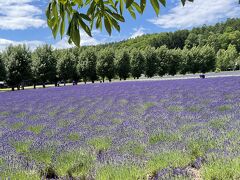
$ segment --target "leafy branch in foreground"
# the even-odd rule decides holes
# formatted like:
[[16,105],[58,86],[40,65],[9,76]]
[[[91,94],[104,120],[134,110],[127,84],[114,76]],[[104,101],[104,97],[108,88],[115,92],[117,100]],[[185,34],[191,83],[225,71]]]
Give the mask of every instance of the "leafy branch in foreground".
[[[66,34],[69,38],[69,43],[73,43],[77,46],[79,46],[81,37],[80,32],[80,28],[84,31],[90,36],[92,36],[92,31],[93,27],[102,30],[103,25],[110,36],[113,29],[120,31],[120,22],[125,22],[123,15],[124,10],[127,10],[134,19],[136,19],[136,12],[142,14],[144,11],[147,3],[146,0],[142,0],[135,2],[135,0],[78,0],[52,0],[48,5],[46,12],[47,20],[48,25],[52,31],[54,38],[56,38],[58,32],[62,38],[65,34],[66,24],[68,25],[67,29]],[[157,16],[159,13],[160,5],[166,6],[166,0],[149,0]],[[182,4],[185,5],[186,1],[194,2],[191,0],[181,0]]]

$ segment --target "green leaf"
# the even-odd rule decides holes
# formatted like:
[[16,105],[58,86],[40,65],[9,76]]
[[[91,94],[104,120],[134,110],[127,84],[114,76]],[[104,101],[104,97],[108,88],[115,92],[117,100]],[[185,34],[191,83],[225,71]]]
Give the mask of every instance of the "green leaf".
[[134,1],[135,0],[126,0],[126,8],[129,8],[132,4]]
[[134,11],[131,5],[128,9],[129,12],[131,16],[135,19],[136,19],[136,16]]
[[55,22],[57,25],[58,21],[58,11],[56,1],[54,1],[52,5],[52,7],[53,15],[55,19]]
[[79,16],[84,19],[88,21],[92,21],[91,20],[88,15],[81,13],[80,12]]
[[160,0],[160,1],[163,6],[166,6],[166,0]]
[[46,13],[47,19],[50,19],[51,11],[51,7],[52,3],[49,3],[47,10],[46,8]]
[[120,5],[119,3],[120,9],[120,13],[122,16],[124,8],[124,4],[123,0],[120,0]]
[[136,2],[132,2],[134,3],[132,4],[139,13],[142,14],[143,12],[141,9],[141,8]]
[[87,26],[81,18],[80,15],[78,19],[80,25],[85,32],[91,37],[92,37],[90,28]]
[[146,0],[141,0],[140,3],[141,11],[143,12],[146,6]]
[[159,13],[159,11],[160,7],[159,4],[157,0],[150,0],[151,4],[155,11],[156,15],[160,14]]
[[59,0],[60,3],[63,4],[63,5],[67,3],[67,0]]
[[91,15],[91,17],[94,13],[96,7],[96,3],[93,1],[90,6],[87,12],[87,15]]
[[59,27],[59,23],[56,23],[53,28],[52,31],[54,38],[56,39],[57,34]]
[[111,25],[108,18],[106,17],[108,16],[104,16],[104,22],[105,28],[109,35],[111,35],[111,30],[112,32]]
[[185,5],[186,0],[181,0],[182,4]]
[[64,20],[63,18],[60,26],[60,30],[61,40],[63,36],[65,31],[65,17]]
[[80,5],[78,6],[83,6],[83,1],[81,0],[73,0],[74,3]]
[[118,23],[115,19],[111,19],[112,24],[119,33],[120,31],[120,27]]
[[107,10],[108,13],[109,11],[109,15],[110,14],[116,19],[122,22],[125,22],[125,20],[123,16],[121,15]]
[[102,30],[102,19],[99,15],[96,22],[96,28]]

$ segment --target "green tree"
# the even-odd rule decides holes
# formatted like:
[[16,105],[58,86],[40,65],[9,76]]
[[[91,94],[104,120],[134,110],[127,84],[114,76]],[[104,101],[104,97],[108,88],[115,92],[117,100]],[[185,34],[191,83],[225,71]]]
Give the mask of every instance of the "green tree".
[[189,72],[194,74],[200,71],[200,59],[201,61],[200,54],[200,50],[199,46],[195,46],[189,50],[187,54],[188,55],[187,60],[188,58],[188,62]]
[[185,46],[190,49],[194,47],[194,46],[198,46],[199,44],[199,39],[198,35],[192,32],[188,35],[188,36],[185,42]]
[[106,48],[107,49],[103,49],[99,54],[97,64],[97,71],[98,75],[102,78],[103,82],[104,82],[105,77],[107,77],[110,83],[112,81],[110,80],[114,77],[115,73],[115,67],[114,60],[115,56],[114,52],[110,49]]
[[189,49],[187,49],[186,47],[182,50],[181,51],[181,60],[179,64],[179,73],[184,75],[190,71],[189,65],[190,63],[189,64],[190,60],[190,57],[188,53],[189,53]]
[[12,87],[12,89],[13,91],[15,86],[19,91],[21,83],[22,85],[22,89],[24,89],[24,87],[25,81],[29,81],[31,78],[31,53],[29,49],[24,45],[19,45],[17,46],[9,46],[6,51],[4,56],[5,56],[6,67],[7,71],[7,81],[8,85]]
[[202,47],[201,46],[200,55],[200,63],[199,61],[200,66],[199,68],[200,72],[205,73],[211,71],[213,71],[215,68],[216,59],[216,55],[213,47],[211,47],[207,45]]
[[[124,10],[127,10],[134,19],[136,18],[136,11],[141,14],[143,13],[147,4],[146,0],[135,1],[133,0],[117,0],[116,2],[112,0],[106,1],[100,0],[96,1],[92,0],[87,1],[71,0],[51,0],[47,8],[46,13],[48,26],[49,26],[53,33],[54,37],[56,37],[59,31],[61,38],[65,33],[66,18],[68,18],[68,22],[69,22],[66,34],[69,36],[69,42],[74,42],[78,47],[80,44],[80,29],[82,29],[91,37],[91,30],[95,24],[96,29],[102,29],[102,26],[105,26],[106,31],[111,35],[113,29],[120,30],[119,22],[125,22],[123,15]],[[150,2],[153,8],[157,15],[159,14],[160,4],[166,6],[166,0],[151,0]],[[192,0],[181,0],[184,6],[186,1],[194,1]],[[83,10],[84,7],[88,9]]]
[[83,80],[86,84],[87,79],[91,80],[93,84],[96,79],[97,81],[97,74],[96,69],[97,57],[93,48],[87,49],[89,50],[84,51],[80,54],[79,61],[77,68],[80,75],[83,79]]
[[74,72],[76,71],[75,67],[74,56],[69,50],[66,50],[61,53],[57,62],[57,73],[60,80],[63,80],[65,86],[67,80],[73,80]]
[[158,68],[158,60],[156,55],[155,48],[146,48],[144,52],[145,56],[145,75],[150,78],[154,76],[157,72]]
[[45,88],[46,81],[47,82],[56,82],[56,67],[57,61],[55,56],[54,55],[52,47],[48,45],[44,45],[40,47],[38,47],[33,53],[33,55],[32,60],[33,58],[32,69],[33,73],[36,80],[36,81],[41,82],[44,88]]
[[228,50],[221,49],[218,51],[216,59],[217,59],[217,63],[216,64],[217,68],[218,68],[224,71],[229,70],[235,69],[237,65],[238,59],[238,54],[236,49],[235,46],[234,46],[230,44],[227,49]]
[[144,73],[145,69],[145,59],[142,53],[138,49],[134,49],[131,53],[131,73],[134,78],[135,80],[135,78],[139,79],[140,75]]
[[130,67],[131,69],[130,62],[130,57],[129,53],[125,50],[124,50],[122,51],[121,51],[117,53],[115,58],[116,60],[116,71],[121,81],[121,79],[127,80],[125,79],[128,78],[130,73]]
[[167,72],[168,74],[173,76],[176,75],[179,69],[179,66],[181,58],[181,50],[179,49],[169,49],[167,52],[167,58],[166,56],[167,64]]
[[161,47],[156,49],[157,61],[157,74],[160,76],[164,76],[167,72],[167,58],[168,48],[165,46],[161,46]]
[[5,64],[3,60],[3,57],[0,53],[0,81],[5,81],[6,79],[6,71]]

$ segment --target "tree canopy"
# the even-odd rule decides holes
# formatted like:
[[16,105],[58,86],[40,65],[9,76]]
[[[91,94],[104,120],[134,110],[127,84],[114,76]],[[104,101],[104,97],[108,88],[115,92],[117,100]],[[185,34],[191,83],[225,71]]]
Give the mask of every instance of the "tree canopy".
[[[115,0],[117,1],[109,0],[106,1],[102,0],[52,0],[48,5],[46,12],[47,20],[48,25],[52,31],[54,37],[56,38],[58,32],[62,38],[65,34],[66,24],[68,24],[66,35],[69,37],[69,43],[73,43],[78,46],[80,45],[80,28],[84,31],[90,36],[92,36],[91,32],[93,28],[102,30],[103,25],[110,36],[113,29],[120,31],[120,22],[125,22],[125,19],[123,15],[123,11],[128,11],[132,17],[132,18],[136,19],[136,13],[142,14],[144,11],[147,4],[147,0],[134,1],[136,0]],[[150,0],[150,3],[154,10],[157,16],[160,10],[160,5],[166,6],[166,0]],[[193,0],[181,0],[183,5],[188,1],[193,2]]]

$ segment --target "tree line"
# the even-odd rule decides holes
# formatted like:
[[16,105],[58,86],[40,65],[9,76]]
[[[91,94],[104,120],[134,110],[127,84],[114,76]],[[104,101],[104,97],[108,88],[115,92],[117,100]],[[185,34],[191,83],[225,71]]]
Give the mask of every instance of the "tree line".
[[58,81],[63,81],[63,83],[75,81],[76,82],[80,81],[85,82],[89,81],[93,83],[97,80],[104,82],[106,79],[110,81],[114,78],[118,78],[125,81],[128,77],[138,78],[143,74],[147,77],[152,78],[155,74],[160,76],[180,74],[215,71],[235,70],[239,69],[240,60],[239,56],[240,48],[239,44],[240,34],[237,29],[240,28],[240,19],[230,19],[223,23],[219,23],[214,26],[205,26],[198,28],[193,28],[191,31],[187,30],[181,30],[175,32],[146,35],[125,41],[101,45],[67,49],[55,50],[49,45],[44,45],[37,48],[32,52],[24,45],[10,46],[0,54],[0,81],[6,81],[9,87],[20,89],[27,85],[36,85],[41,84],[44,88],[46,83],[54,83],[56,86]]
[[227,70],[239,69],[240,59],[235,46],[230,44],[226,50],[222,49],[215,53],[214,48],[208,45],[202,46],[195,46],[190,49],[186,48],[170,49],[166,46],[162,46],[158,48],[151,47],[147,47],[143,50],[135,49],[130,50],[126,49],[116,51],[110,48],[99,49],[95,47],[80,49],[53,50],[51,46],[47,45],[39,47],[32,53],[25,45],[9,46],[0,56],[0,80],[5,81],[14,91],[14,88],[20,89],[21,86],[24,90],[24,85],[33,85],[42,84],[44,88],[46,83],[56,83],[59,81],[63,81],[63,83],[75,81],[76,82],[82,81],[83,82],[91,81],[93,83],[97,80],[101,80],[103,83],[106,79],[111,82],[112,79],[117,77],[121,80],[125,80],[131,76],[132,77],[138,79],[143,73],[146,77],[150,78],[156,75],[160,76],[192,73]]

